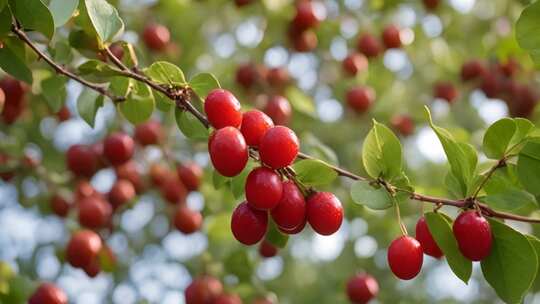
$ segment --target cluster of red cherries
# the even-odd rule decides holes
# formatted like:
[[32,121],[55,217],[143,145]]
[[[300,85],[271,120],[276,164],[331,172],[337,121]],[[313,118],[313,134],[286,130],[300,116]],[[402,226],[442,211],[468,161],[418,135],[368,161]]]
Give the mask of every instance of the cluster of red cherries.
[[[231,92],[221,89],[215,89],[209,93],[205,100],[204,109],[210,123],[215,130],[211,135],[208,142],[210,158],[215,169],[223,176],[234,177],[241,173],[247,165],[250,154],[260,161],[260,166],[252,170],[247,177],[245,187],[246,201],[238,205],[232,214],[231,227],[234,237],[244,245],[253,245],[261,241],[267,232],[269,214],[282,233],[295,234],[301,232],[307,221],[315,231],[322,235],[331,235],[340,228],[343,218],[343,208],[337,197],[328,192],[315,192],[302,186],[291,174],[289,165],[293,163],[299,152],[299,142],[295,132],[284,126],[275,126],[271,118],[259,110],[252,110],[242,113],[240,103]],[[263,246],[271,244],[263,242]]]

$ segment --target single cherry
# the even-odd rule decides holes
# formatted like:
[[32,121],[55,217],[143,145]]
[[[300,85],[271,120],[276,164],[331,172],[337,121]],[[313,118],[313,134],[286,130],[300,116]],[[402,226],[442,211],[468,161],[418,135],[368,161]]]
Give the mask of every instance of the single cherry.
[[497,98],[501,92],[503,88],[502,82],[498,75],[497,75],[492,71],[485,73],[482,77],[480,85],[480,88],[488,98]]
[[134,153],[134,142],[132,138],[128,135],[120,132],[116,132],[108,136],[104,141],[103,150],[105,158],[114,166],[118,166],[126,162],[131,159]]
[[247,245],[252,245],[258,243],[264,236],[267,230],[268,222],[268,217],[266,212],[251,208],[247,202],[243,202],[237,206],[232,215],[231,224],[231,229],[234,236],[240,243]]
[[359,53],[351,53],[343,60],[342,65],[343,69],[347,75],[354,76],[358,74],[360,72],[365,71],[368,67],[368,61],[367,59],[363,54]]
[[223,292],[223,287],[220,281],[213,277],[208,275],[204,275],[193,280],[190,284],[185,290],[185,304],[213,304]]
[[397,26],[393,25],[389,25],[383,29],[382,38],[384,44],[386,48],[390,49],[391,48],[400,48],[402,43],[401,41],[400,34],[400,30]]
[[292,230],[302,225],[306,220],[306,203],[303,194],[294,182],[290,181],[285,181],[282,186],[283,189],[281,198],[276,207],[271,210],[271,215],[275,223],[281,228],[287,230]]
[[200,212],[191,210],[186,205],[180,205],[176,211],[174,218],[174,226],[181,232],[185,234],[191,234],[199,230],[202,224],[203,220],[202,216]]
[[285,97],[279,95],[275,95],[268,99],[264,111],[272,120],[275,125],[287,125],[290,120],[292,115],[292,111],[290,103]]
[[155,120],[151,120],[136,126],[134,136],[136,141],[143,145],[143,146],[159,144],[162,138],[163,134],[160,123]]
[[297,31],[293,30],[289,32],[289,38],[294,50],[298,52],[309,52],[313,50],[317,47],[318,41],[317,35],[314,30],[309,29],[305,29],[307,30]]
[[415,124],[413,120],[410,116],[405,114],[400,114],[402,115],[396,115],[392,117],[390,122],[393,128],[397,130],[401,135],[405,136],[409,136],[413,134],[415,129]]
[[79,223],[83,226],[88,228],[95,229],[104,227],[109,223],[111,219],[112,211],[111,205],[102,199],[96,196],[89,196],[91,197],[84,198],[78,202],[78,217]]
[[249,89],[256,85],[260,78],[260,74],[255,64],[251,63],[246,63],[239,66],[236,71],[235,77],[236,83],[245,89]]
[[487,72],[486,69],[481,61],[474,59],[476,60],[471,60],[464,63],[462,66],[460,74],[462,81],[467,82],[465,81],[470,81],[472,80],[481,78]]
[[201,167],[197,163],[193,162],[187,162],[177,166],[177,172],[178,176],[189,192],[190,191],[194,191],[198,190],[202,180],[203,176],[203,171]]
[[276,256],[278,251],[278,248],[271,243],[266,240],[264,240],[260,243],[259,248],[259,254],[264,258],[268,258]]
[[261,210],[269,210],[274,208],[280,201],[283,190],[281,178],[276,172],[266,167],[258,167],[250,172],[246,179],[245,192],[246,200],[251,207]]
[[220,129],[229,126],[239,128],[241,124],[242,120],[241,106],[240,103],[232,93],[223,89],[213,89],[208,95],[205,100],[204,109],[210,123],[215,129]]
[[290,76],[286,68],[282,67],[277,67],[269,69],[266,75],[266,79],[268,83],[271,87],[279,89],[287,85],[290,81]]
[[223,176],[232,177],[238,175],[246,166],[248,159],[248,149],[244,138],[238,129],[231,127],[227,127],[214,131],[209,140],[209,152],[212,163],[215,169]]
[[152,50],[157,51],[161,51],[165,50],[168,45],[170,41],[170,34],[169,30],[165,26],[157,24],[150,24],[145,27],[143,34],[143,40],[147,47]]
[[347,103],[356,113],[361,114],[366,112],[370,108],[374,101],[376,96],[375,92],[372,88],[368,87],[353,87],[347,91],[346,95],[346,99]]
[[116,209],[132,200],[136,195],[135,187],[130,181],[123,179],[118,179],[113,185],[108,194],[108,199],[113,208]]
[[145,189],[145,183],[134,161],[131,160],[123,164],[114,168],[116,173],[117,179],[122,179],[128,181],[132,184],[135,189],[136,193],[139,194],[143,193]]
[[317,192],[309,197],[307,201],[307,219],[310,225],[318,234],[325,235],[330,235],[338,231],[343,221],[343,208],[341,203],[335,195],[329,192]]
[[159,163],[154,163],[150,166],[149,173],[150,179],[153,185],[155,186],[162,187],[168,179],[174,178],[174,172],[163,165]]
[[163,197],[168,203],[172,204],[176,204],[185,202],[188,192],[183,184],[177,176],[172,175],[172,177],[165,180],[161,188],[161,190]]
[[422,0],[423,3],[425,8],[428,10],[436,10],[439,5],[440,0]]
[[40,284],[36,290],[28,300],[28,304],[68,304],[68,298],[65,292],[52,283],[45,282]]
[[452,83],[448,82],[439,82],[435,84],[434,89],[434,97],[446,100],[447,102],[451,104],[455,101],[458,96],[458,92],[456,88]]
[[63,122],[69,120],[71,116],[71,114],[68,107],[66,106],[62,106],[58,112],[56,114],[57,117],[60,122]]
[[95,232],[88,230],[81,230],[76,232],[72,235],[70,240],[67,245],[66,252],[66,259],[72,267],[80,268],[84,267],[92,262],[97,256],[102,247],[102,242],[99,236]]
[[428,227],[425,217],[421,217],[418,221],[416,225],[416,236],[415,234],[416,240],[420,243],[424,253],[438,259],[442,257],[443,253],[435,241]]
[[361,35],[358,41],[357,48],[357,49],[367,57],[370,58],[377,57],[382,51],[382,47],[380,43],[373,35],[366,33],[362,35]]
[[263,136],[268,130],[274,126],[274,124],[272,120],[269,116],[262,112],[257,110],[250,110],[243,114],[241,129],[240,130],[247,144],[247,145],[256,147],[259,145],[260,141]]
[[69,147],[66,153],[66,158],[67,166],[72,173],[77,176],[90,177],[94,175],[98,168],[98,157],[94,151],[91,147],[84,145],[77,144]]
[[63,196],[56,194],[51,197],[50,201],[50,205],[51,209],[57,216],[62,217],[66,217],[68,213],[70,208],[70,204],[68,202]]
[[465,257],[473,261],[481,261],[490,254],[492,243],[492,235],[489,222],[480,214],[474,210],[469,210],[461,213],[454,222],[453,227],[453,232],[461,252]]
[[389,265],[393,273],[399,278],[403,280],[409,280],[415,277],[420,272],[423,262],[423,253],[421,244],[415,239],[409,236],[401,236],[393,241],[388,249],[387,257]]
[[379,286],[375,278],[368,274],[356,274],[348,280],[346,288],[347,295],[350,301],[355,304],[365,304],[375,297],[376,297],[379,291]]
[[282,126],[275,126],[267,131],[265,135],[262,138],[259,147],[259,152],[261,161],[272,168],[277,169],[285,167],[291,164],[295,159],[299,151],[299,141],[295,133],[289,128]]

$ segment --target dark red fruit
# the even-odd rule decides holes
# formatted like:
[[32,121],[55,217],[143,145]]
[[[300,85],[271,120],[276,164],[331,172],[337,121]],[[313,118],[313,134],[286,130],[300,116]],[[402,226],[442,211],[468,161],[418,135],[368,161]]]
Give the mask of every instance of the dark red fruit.
[[450,104],[454,102],[458,96],[458,92],[454,85],[452,83],[448,82],[440,82],[434,85],[434,97],[446,100]]
[[352,303],[357,304],[365,304],[375,297],[376,297],[379,291],[379,286],[375,278],[368,274],[357,274],[348,280],[346,289],[348,298]]
[[193,162],[187,162],[177,167],[177,172],[178,176],[183,184],[184,184],[188,191],[196,191],[200,186],[203,175],[203,171],[201,167],[197,164]]
[[278,229],[282,232],[286,234],[293,235],[297,234],[303,231],[307,223],[307,216],[301,223],[301,224],[294,228],[290,229],[286,229],[282,227],[278,226]]
[[307,219],[310,225],[318,234],[325,235],[330,235],[338,231],[341,226],[343,219],[343,208],[341,203],[335,195],[329,192],[317,192],[308,198],[306,206],[307,206]]
[[277,206],[271,210],[271,215],[275,223],[281,228],[288,230],[292,230],[302,225],[306,220],[306,203],[302,193],[293,181],[289,181],[283,182],[283,189],[281,198]]
[[74,267],[78,268],[82,268],[90,264],[97,256],[102,247],[102,242],[99,236],[95,232],[88,230],[81,230],[74,233],[68,243],[66,250],[66,260]]
[[149,49],[157,51],[161,51],[165,50],[168,45],[170,41],[170,34],[169,30],[165,26],[157,24],[150,24],[145,27],[143,34],[143,40],[146,45]]
[[232,294],[228,293],[229,294],[224,294],[220,295],[216,301],[212,304],[242,304],[242,301],[240,297],[236,294]]
[[440,0],[422,0],[425,8],[428,10],[436,10],[439,5]]
[[263,240],[260,244],[259,249],[259,253],[262,257],[267,258],[273,257],[277,255],[278,249],[278,248],[271,243],[266,240]]
[[315,27],[323,20],[325,16],[324,7],[320,6],[321,7],[315,7],[316,4],[310,1],[303,0],[298,2],[296,6],[296,14],[292,22],[296,28],[301,29],[306,29]]
[[243,202],[237,206],[232,215],[231,224],[231,229],[234,236],[240,243],[247,245],[252,245],[258,243],[264,236],[267,230],[268,222],[268,216],[266,212],[250,208],[247,202]]
[[295,133],[289,128],[282,126],[277,126],[268,130],[261,140],[259,147],[260,158],[263,163],[274,169],[282,168],[291,164],[299,153],[299,142]]
[[51,283],[46,282],[41,284],[28,300],[28,304],[68,304],[68,298],[64,291],[59,288],[55,285]]
[[205,100],[204,109],[210,123],[215,129],[220,129],[229,126],[239,128],[241,124],[242,120],[241,106],[240,103],[232,93],[226,90],[220,89],[213,89],[208,95]]
[[128,181],[132,184],[135,189],[136,193],[140,194],[144,192],[145,188],[145,184],[137,167],[137,166],[133,160],[131,160],[121,165],[116,167],[115,168],[115,172],[118,179],[123,179]]
[[368,67],[368,61],[366,57],[362,54],[360,53],[351,53],[343,60],[342,65],[343,69],[348,75],[353,76],[357,75],[360,72],[365,71]]
[[95,278],[101,271],[101,266],[98,258],[96,258],[89,264],[83,267],[83,271],[91,278]]
[[428,226],[424,217],[421,217],[418,221],[416,225],[416,239],[420,243],[424,253],[433,257],[437,258],[437,259],[442,257],[443,253],[433,238],[431,233],[429,230]]
[[461,70],[461,77],[462,81],[468,81],[476,79],[483,77],[486,72],[486,70],[482,62],[478,60],[474,59],[476,60],[471,60],[463,64]]
[[369,34],[365,34],[361,35],[358,41],[357,48],[357,49],[367,57],[370,58],[377,57],[382,51],[382,47],[380,43],[373,35]]
[[53,213],[60,217],[66,217],[69,211],[70,207],[70,205],[67,200],[63,197],[57,194],[56,194],[54,195],[53,195],[50,201],[50,206]]
[[174,178],[175,173],[164,166],[158,163],[153,163],[150,168],[149,173],[152,184],[156,186],[161,187],[164,185],[167,180]]
[[184,203],[187,196],[187,190],[183,184],[178,177],[173,175],[172,177],[165,180],[161,188],[161,190],[163,197],[168,203],[173,204]]
[[85,198],[78,202],[78,219],[80,224],[85,227],[93,229],[101,228],[106,226],[110,221],[112,212],[112,208],[107,202],[100,198],[95,196],[91,196],[86,198]]
[[191,234],[199,230],[202,224],[203,220],[202,216],[200,212],[191,210],[187,206],[183,205],[178,207],[174,217],[174,226],[181,232],[185,234]]
[[2,120],[7,124],[11,124],[15,122],[20,116],[26,107],[25,93],[26,89],[23,83],[11,77],[7,76],[0,80],[0,88],[3,92],[5,96],[5,101],[2,108],[0,108],[1,116]]
[[480,88],[488,98],[497,98],[501,92],[503,88],[503,86],[501,80],[493,71],[484,74],[481,81]]
[[400,134],[404,136],[408,136],[413,134],[415,129],[415,124],[411,117],[407,115],[403,114],[401,115],[397,115],[393,116],[390,122],[393,128],[397,130]]
[[193,280],[189,286],[185,290],[185,304],[213,304],[223,292],[223,286],[219,280],[209,275],[205,275],[197,278]]
[[511,116],[516,117],[524,117],[526,118],[532,115],[536,105],[538,101],[538,97],[536,93],[533,89],[526,86],[519,85],[515,89],[509,100],[507,101],[509,109]]
[[150,120],[150,121],[137,125],[134,136],[137,141],[143,146],[150,145],[155,145],[161,142],[162,136],[162,131],[161,126],[159,122],[154,120]]
[[386,48],[399,48],[401,47],[401,43],[400,32],[399,28],[394,25],[388,25],[383,31],[382,35],[382,39],[384,44]]
[[97,197],[101,197],[101,194],[86,180],[81,180],[77,183],[76,187],[75,196],[76,201],[82,200],[84,198],[96,196]]
[[131,159],[134,153],[134,142],[132,138],[128,135],[124,133],[117,132],[110,135],[105,139],[103,149],[104,155],[107,160],[114,166],[118,166],[126,162]]
[[76,144],[71,146],[66,153],[66,158],[67,166],[72,173],[77,176],[92,177],[98,168],[98,157],[95,153],[93,149],[89,146]]
[[507,77],[511,77],[515,75],[519,70],[520,69],[520,65],[518,61],[517,61],[513,58],[508,58],[506,61],[497,63],[497,68],[500,73]]
[[389,265],[393,273],[399,278],[403,280],[409,280],[415,277],[420,272],[423,261],[423,252],[420,243],[415,239],[409,236],[401,236],[393,241],[388,249],[387,257]]
[[282,191],[283,191],[281,178],[276,172],[266,167],[260,167],[251,171],[247,177],[245,187],[246,200],[251,207],[261,210],[269,210],[274,208],[279,202],[282,196]]
[[348,105],[357,113],[361,114],[366,112],[370,108],[376,97],[375,92],[372,88],[368,87],[353,87],[347,91],[346,96],[346,100]]
[[318,43],[318,39],[316,33],[312,30],[306,29],[308,30],[297,31],[293,30],[289,32],[289,38],[294,50],[298,52],[309,52],[315,49]]
[[251,110],[244,113],[242,119],[241,132],[247,144],[247,145],[256,147],[259,145],[260,141],[263,136],[268,130],[274,126],[274,124],[272,120],[269,116],[262,112],[257,110]]
[[461,252],[465,257],[473,261],[481,261],[490,254],[492,243],[492,235],[489,222],[481,215],[477,211],[472,210],[461,213],[456,219],[453,225],[453,232]]
[[270,117],[275,125],[287,125],[291,119],[292,113],[290,102],[284,97],[279,95],[275,95],[268,99],[264,112]]
[[227,127],[214,131],[209,140],[209,152],[212,163],[215,169],[223,176],[232,177],[238,175],[243,170],[247,163],[248,159],[248,149],[244,138],[238,129],[231,127]]
[[281,88],[288,84],[290,80],[290,77],[288,71],[283,67],[275,67],[277,68],[272,68],[267,71],[266,77],[268,84],[274,88]]
[[66,120],[70,119],[71,115],[71,114],[67,106],[63,106],[56,114],[57,117],[60,122],[66,121]]
[[237,83],[245,89],[249,89],[253,87],[260,79],[260,74],[255,64],[249,63],[241,65],[237,68],[235,78]]
[[133,185],[130,181],[124,179],[120,179],[115,182],[108,194],[108,198],[110,203],[114,209],[116,209],[132,200],[136,195],[135,187]]
[[[9,170],[2,170],[2,172],[0,172],[0,178],[5,181],[7,182],[11,180],[14,176],[15,175],[13,171]],[[0,154],[0,165],[6,166],[10,161],[11,157],[9,155],[5,154]]]
[[235,0],[235,3],[237,7],[240,7],[248,5],[252,3],[254,1],[252,0]]

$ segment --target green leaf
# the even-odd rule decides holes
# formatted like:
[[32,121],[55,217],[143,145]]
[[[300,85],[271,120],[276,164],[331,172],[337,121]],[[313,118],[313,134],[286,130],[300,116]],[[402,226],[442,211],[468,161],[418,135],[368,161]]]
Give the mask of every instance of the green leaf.
[[175,108],[175,116],[177,124],[181,132],[187,137],[191,139],[198,140],[206,140],[209,136],[209,131],[194,115],[187,111],[185,111],[179,108]]
[[424,215],[430,231],[435,241],[444,254],[451,269],[457,277],[467,284],[472,274],[472,262],[463,256],[460,251],[452,230],[451,223],[447,216],[439,212],[429,212]]
[[2,11],[6,5],[8,1],[6,0],[0,0],[0,11]]
[[287,244],[289,237],[288,235],[281,232],[276,225],[273,220],[269,220],[269,226],[265,238],[268,242],[279,248],[284,248]]
[[292,108],[299,112],[307,115],[312,117],[316,117],[316,109],[313,101],[311,97],[307,95],[297,88],[292,86],[286,89],[285,95],[287,99],[291,104]]
[[66,89],[67,77],[59,75],[57,77],[56,75],[42,81],[41,85],[42,93],[53,112],[58,112],[62,107],[65,101],[66,97]]
[[106,77],[114,76],[118,76],[123,75],[112,67],[105,63],[97,60],[89,60],[79,66],[78,69],[80,75],[92,75]]
[[79,97],[77,101],[77,109],[80,116],[90,127],[94,128],[95,118],[98,109],[103,106],[103,99],[104,101],[103,95],[95,91],[88,88],[84,88]]
[[140,82],[136,82],[134,89],[128,96],[128,98],[123,102],[118,103],[118,108],[123,115],[127,120],[133,124],[138,124],[143,122],[149,119],[153,112],[155,107],[154,100],[151,89],[145,84]]
[[170,111],[174,105],[174,102],[166,96],[160,92],[154,90],[153,92],[155,97],[156,105],[157,108],[161,111],[166,113]]
[[49,9],[52,14],[53,19],[55,27],[57,28],[65,24],[71,18],[78,6],[80,0],[52,0],[49,4]]
[[153,64],[145,70],[145,74],[154,81],[162,84],[179,85],[186,85],[186,80],[184,74],[180,68],[173,64],[168,62],[163,61],[153,62]]
[[111,78],[109,88],[115,95],[120,96],[127,96],[133,88],[134,87],[133,83],[134,81],[129,78],[121,76],[116,76]]
[[504,118],[497,121],[490,126],[487,130],[484,137],[483,142],[483,148],[485,153],[488,158],[494,159],[498,159],[502,158],[505,154],[514,135],[517,128],[515,123],[513,119],[509,118]]
[[202,73],[193,77],[190,81],[190,85],[193,90],[198,96],[200,98],[204,100],[210,91],[216,88],[220,88],[219,81],[215,77],[215,76],[209,73]]
[[358,204],[363,205],[371,209],[378,210],[388,209],[393,206],[392,198],[386,189],[382,187],[377,187],[371,186],[368,182],[360,181],[356,181],[352,186],[350,191],[353,201]]
[[73,55],[71,47],[65,40],[60,40],[58,41],[57,41],[54,47],[55,48],[49,49],[49,53],[51,53],[53,60],[58,63],[67,65],[68,64],[73,60]]
[[535,250],[526,237],[517,231],[502,223],[494,220],[489,220],[493,237],[493,242],[490,255],[481,262],[482,271],[486,280],[494,289],[499,297],[507,303],[520,303],[535,279],[538,267],[538,259]]
[[540,142],[530,141],[523,148],[519,154],[517,165],[517,169],[518,175],[520,181],[523,185],[526,190],[536,196],[540,196],[540,175],[537,173],[540,172]]
[[[11,23],[12,15],[10,10],[8,6],[5,6],[4,9],[0,9],[0,38],[1,38],[7,35],[11,32]],[[5,0],[0,0],[1,1],[7,1]]]
[[331,168],[325,163],[319,160],[303,160],[294,164],[293,167],[296,173],[297,178],[305,185],[310,186],[320,186],[327,185],[331,183],[336,179],[338,175],[336,171]]
[[25,30],[31,30],[38,31],[45,35],[48,39],[52,39],[55,29],[54,19],[48,7],[40,0],[10,0],[9,2],[13,13]]
[[124,24],[115,7],[110,4],[105,0],[81,0],[81,14],[88,18],[95,32],[101,41],[102,42],[108,42],[112,41],[114,37],[120,34],[124,28]]
[[540,2],[536,1],[525,8],[522,12],[516,23],[515,27],[515,31],[516,39],[521,48],[525,49],[530,50],[540,49],[540,38],[538,34],[540,31],[540,22],[537,20],[540,20]]
[[510,143],[510,147],[514,146],[520,143],[529,136],[534,129],[534,124],[528,120],[523,118],[514,118],[514,121],[516,125],[516,131]]
[[32,73],[23,60],[16,53],[14,48],[8,44],[4,44],[4,48],[0,48],[0,68],[5,72],[16,78],[29,84],[32,84],[33,79],[32,77]]
[[402,171],[402,151],[401,144],[396,136],[389,128],[375,121],[373,127],[366,137],[363,144],[362,151],[362,160],[367,173],[373,178],[377,178],[381,177],[387,180],[389,180],[400,175]]

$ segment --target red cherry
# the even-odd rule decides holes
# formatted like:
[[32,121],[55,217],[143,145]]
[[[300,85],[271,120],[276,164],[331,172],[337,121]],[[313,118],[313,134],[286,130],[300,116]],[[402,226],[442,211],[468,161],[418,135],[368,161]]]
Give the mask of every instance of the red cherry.
[[116,167],[115,168],[115,172],[118,179],[123,179],[128,181],[132,184],[135,189],[136,193],[140,194],[144,192],[145,188],[145,185],[140,173],[134,161],[131,160],[121,165]]
[[382,47],[380,43],[373,35],[367,33],[362,35],[361,35],[358,41],[357,49],[367,57],[369,58],[376,57],[382,52]]
[[409,280],[415,277],[420,272],[423,261],[423,252],[420,243],[415,239],[409,236],[401,236],[393,241],[388,249],[387,257],[389,265],[393,273],[399,278],[403,280]]
[[51,209],[57,216],[62,217],[66,217],[69,211],[70,207],[70,205],[67,200],[63,197],[57,194],[53,195],[50,201],[50,205]]
[[375,92],[372,88],[368,87],[353,87],[347,91],[346,96],[346,100],[349,106],[357,113],[361,114],[366,112],[370,108],[376,97]]
[[177,167],[177,172],[178,176],[189,192],[190,191],[196,191],[199,187],[203,176],[203,172],[200,166],[193,162],[187,162]]
[[77,176],[92,177],[97,170],[98,162],[98,157],[93,150],[89,146],[76,144],[71,146],[66,153],[66,158],[67,166],[72,173]]
[[250,63],[245,64],[241,65],[237,68],[236,72],[235,79],[238,85],[242,86],[243,88],[248,89],[252,88],[260,79],[260,74],[257,68],[254,64]]
[[368,67],[368,61],[366,57],[362,54],[360,53],[351,53],[343,60],[342,65],[343,69],[345,73],[351,76],[354,76],[360,72],[365,71]]
[[421,245],[424,253],[438,259],[442,257],[443,253],[433,238],[431,233],[429,230],[428,226],[424,217],[421,217],[418,221],[416,225],[416,238]]
[[91,278],[95,278],[101,271],[101,266],[98,258],[96,258],[89,264],[83,267],[83,271]]
[[143,34],[143,40],[146,45],[149,49],[157,51],[161,51],[165,49],[168,45],[170,41],[170,34],[169,30],[165,26],[157,24],[150,24],[145,27]]
[[51,283],[45,282],[40,285],[28,300],[28,304],[68,304],[68,298],[64,291],[59,288],[55,285]]
[[241,106],[240,103],[232,93],[226,90],[220,89],[213,89],[208,95],[205,100],[204,109],[210,123],[215,129],[220,129],[229,126],[239,128],[241,124],[242,120]]
[[0,108],[0,113],[3,121],[7,124],[11,124],[15,122],[20,116],[26,107],[26,103],[25,94],[26,89],[25,85],[21,82],[11,77],[7,76],[0,80],[0,89],[3,91],[5,99],[2,108]]
[[174,178],[174,172],[173,172],[159,163],[153,163],[150,168],[149,173],[152,184],[156,186],[161,187],[164,185],[167,180]]
[[214,131],[209,140],[209,152],[212,163],[215,169],[223,176],[232,177],[238,175],[243,170],[247,163],[248,159],[248,149],[244,138],[238,129],[231,127],[227,127]]
[[259,250],[259,254],[264,258],[268,258],[276,256],[278,251],[278,248],[271,243],[266,240],[264,240],[260,243]]
[[448,82],[440,82],[434,85],[434,97],[446,100],[450,104],[454,102],[458,96],[458,92],[454,85],[452,83]]
[[281,228],[288,230],[292,230],[302,225],[306,220],[306,203],[302,193],[293,181],[287,181],[282,183],[283,192],[280,200],[277,206],[271,210],[271,215],[275,223]]
[[100,198],[95,196],[91,196],[83,199],[78,203],[78,219],[80,224],[85,227],[93,229],[101,228],[106,226],[110,221],[112,212],[112,208],[107,202]]
[[502,88],[502,83],[501,81],[496,74],[491,71],[484,74],[481,81],[480,88],[488,98],[497,98],[501,92],[503,87]]
[[81,180],[76,184],[75,199],[78,201],[83,199],[84,198],[95,196],[97,197],[101,197],[101,194],[86,180]]
[[300,1],[296,6],[296,14],[292,22],[293,22],[294,26],[300,29],[306,29],[316,27],[325,17],[324,6],[316,7],[314,3],[310,1]]
[[278,226],[278,229],[282,232],[289,235],[294,235],[299,233],[302,232],[305,227],[307,223],[307,216],[298,226],[291,229],[286,229],[282,227]]
[[247,145],[257,147],[259,144],[262,137],[268,130],[274,126],[274,124],[272,120],[269,116],[262,112],[257,110],[251,110],[244,113],[242,119],[241,132],[245,139]]
[[174,219],[174,226],[181,232],[185,234],[191,234],[199,230],[202,224],[203,220],[201,213],[197,211],[194,211],[183,205],[178,207],[175,214]]
[[511,98],[508,102],[510,114],[514,117],[529,117],[532,115],[538,100],[538,96],[533,90],[533,89],[526,86],[520,86],[517,86],[515,90],[511,96]]
[[436,10],[439,5],[440,0],[422,0],[425,8],[428,10]]
[[74,233],[68,243],[66,250],[66,259],[73,267],[80,268],[84,267],[92,262],[97,256],[102,247],[102,242],[99,236],[95,232],[88,230],[81,230]]
[[231,229],[234,236],[240,243],[247,245],[252,245],[258,243],[264,236],[267,230],[268,222],[268,217],[266,212],[250,208],[247,202],[243,202],[237,206],[232,215],[231,224]]
[[248,5],[252,3],[254,1],[252,0],[235,0],[235,3],[237,7],[240,7]]
[[242,304],[242,301],[240,297],[236,294],[232,294],[228,293],[229,294],[223,294],[219,296],[213,304]]
[[415,129],[415,125],[414,122],[410,116],[406,115],[397,115],[393,116],[390,122],[394,129],[398,130],[400,134],[404,136],[408,136],[413,134]]
[[[71,114],[68,107],[66,106],[62,106],[61,108],[56,114],[57,117],[60,122],[66,121],[70,119],[71,115]],[[1,100],[1,96],[0,98]]]
[[118,179],[115,183],[108,194],[108,198],[110,203],[114,209],[116,209],[132,200],[136,195],[135,187],[133,185],[130,181],[122,179]]
[[103,147],[103,151],[106,158],[113,166],[117,166],[123,164],[132,158],[134,151],[134,142],[132,138],[128,135],[124,133],[117,132],[110,135],[105,139]]
[[462,81],[469,81],[475,79],[485,76],[483,75],[487,72],[484,66],[481,61],[477,60],[471,60],[467,62],[466,62],[462,65],[461,72],[461,77]]
[[293,30],[289,31],[289,38],[292,44],[294,50],[298,52],[310,52],[316,48],[318,43],[318,39],[316,34],[313,30],[305,30],[299,31]]
[[265,167],[260,167],[251,171],[247,177],[245,187],[245,194],[247,202],[252,207],[261,210],[269,210],[275,207],[279,202],[282,196],[283,189],[282,186],[282,182],[280,176],[270,169]]
[[275,95],[268,99],[264,112],[270,117],[275,125],[287,125],[291,119],[292,113],[290,102],[284,97],[279,95]]
[[267,82],[274,88],[281,88],[288,84],[290,80],[290,77],[288,72],[285,68],[281,67],[277,67],[275,68],[269,69],[266,75]]
[[178,177],[173,175],[172,177],[167,179],[163,184],[161,190],[163,197],[168,203],[172,204],[176,204],[185,202],[187,195],[187,190],[183,184]]
[[489,222],[481,215],[477,211],[472,210],[461,213],[456,219],[453,225],[453,232],[461,252],[465,257],[473,261],[481,261],[490,254],[492,243],[492,235]]
[[518,61],[517,61],[513,58],[509,58],[504,62],[498,62],[497,64],[497,68],[503,75],[507,77],[511,77],[515,75],[519,70],[520,69],[520,65]]
[[399,28],[394,25],[388,25],[383,31],[382,35],[382,39],[384,44],[388,49],[393,48],[399,48],[401,47],[401,43],[400,32]]
[[277,126],[268,130],[261,140],[259,147],[259,152],[261,161],[272,168],[277,169],[285,167],[291,164],[299,153],[299,142],[295,133],[289,128],[282,126]]
[[376,297],[379,291],[379,286],[375,278],[368,274],[356,274],[348,280],[346,289],[348,298],[352,303],[359,304],[365,304],[375,297]]
[[223,292],[223,286],[219,280],[209,275],[205,275],[200,277],[193,280],[190,284],[185,290],[185,300],[186,304],[213,304]]
[[144,146],[151,145],[155,145],[161,142],[162,136],[162,131],[161,126],[159,122],[154,120],[151,120],[144,123],[137,125],[134,136],[139,143]]
[[330,235],[338,231],[343,221],[343,208],[341,203],[335,195],[329,192],[317,192],[308,198],[306,206],[307,206],[307,219],[310,225],[318,234],[325,235]]

